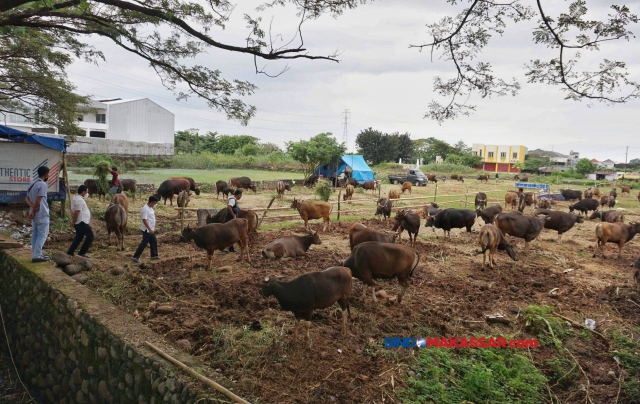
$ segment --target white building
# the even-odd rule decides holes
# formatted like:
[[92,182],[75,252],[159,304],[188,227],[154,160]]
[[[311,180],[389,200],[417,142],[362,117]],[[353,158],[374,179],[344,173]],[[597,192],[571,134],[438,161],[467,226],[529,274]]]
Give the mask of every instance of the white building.
[[600,162],[599,166],[602,167],[606,168],[613,169],[615,165],[615,163],[613,160],[607,159],[607,160]]

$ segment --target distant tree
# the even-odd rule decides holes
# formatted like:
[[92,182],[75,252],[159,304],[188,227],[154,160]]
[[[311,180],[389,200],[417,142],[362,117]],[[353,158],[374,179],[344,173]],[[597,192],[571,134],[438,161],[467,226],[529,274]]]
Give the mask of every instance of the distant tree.
[[525,170],[530,171],[537,172],[539,168],[545,166],[545,163],[543,159],[538,157],[531,157],[529,158],[525,158],[524,167]]
[[223,135],[218,138],[217,145],[217,152],[225,154],[233,154],[236,150],[241,148],[247,144],[257,144],[258,139],[252,136],[245,135],[233,136],[227,135]]
[[213,153],[217,151],[218,132],[209,132],[204,135],[199,137],[199,151],[207,151]]
[[629,164],[640,164],[640,158],[635,158],[631,160],[630,159]]
[[305,176],[309,176],[322,164],[334,164],[338,162],[344,154],[346,150],[345,144],[337,142],[330,132],[325,133],[321,133],[311,138],[307,141],[291,142],[286,143],[287,151],[292,158],[299,163]]
[[393,135],[398,137],[398,158],[402,158],[402,161],[408,163],[411,158],[415,155],[414,145],[409,133],[401,134],[397,133]]
[[459,154],[459,159],[458,164],[464,165],[470,167],[478,167],[482,165],[482,159],[480,156],[474,155],[470,153],[464,153],[460,155]]
[[455,153],[460,154],[465,153],[469,153],[471,150],[471,148],[465,143],[461,140],[454,145],[453,146]]
[[525,164],[522,162],[517,162],[519,163],[514,163],[513,166],[515,168],[522,171],[523,170],[525,169]]
[[597,166],[587,158],[583,158],[578,161],[576,165],[576,171],[581,174],[588,174],[592,173],[596,170]]
[[456,150],[446,142],[432,137],[425,139],[418,139],[414,141],[414,147],[420,157],[425,159],[425,163],[435,162],[437,156],[441,156],[444,160]]
[[174,132],[174,147],[176,152],[185,154],[186,153],[193,153],[194,147],[193,143],[193,139],[198,135],[198,129],[191,129]]
[[260,145],[259,143],[260,151],[259,155],[260,154],[264,155],[272,153],[277,151],[282,152],[281,148],[277,145],[273,143],[261,143]]
[[359,133],[356,138],[356,146],[359,153],[363,155],[364,159],[374,165],[376,165],[386,161],[387,154],[384,149],[385,143],[384,135],[382,132],[375,130],[370,127],[370,128],[364,130]]
[[240,150],[242,155],[247,156],[257,156],[260,151],[260,147],[257,145],[252,143],[248,143],[243,146],[239,149],[237,150]]

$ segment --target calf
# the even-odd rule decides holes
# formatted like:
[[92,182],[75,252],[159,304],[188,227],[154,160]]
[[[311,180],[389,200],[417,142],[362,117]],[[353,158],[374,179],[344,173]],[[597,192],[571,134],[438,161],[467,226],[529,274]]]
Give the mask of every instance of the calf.
[[269,171],[278,171],[278,167],[270,167]]
[[371,190],[373,194],[378,187],[378,186],[377,182],[373,181],[370,181],[363,183],[362,186],[365,191],[367,190]]
[[617,192],[615,188],[610,191],[609,195],[615,199],[616,197],[617,199]]
[[98,201],[100,198],[100,196],[102,196],[104,201],[106,201],[106,194],[105,190],[102,190],[98,188],[98,184],[97,180],[93,179],[87,179],[84,181],[84,185],[88,187],[89,196],[92,198],[94,194],[98,194]]
[[310,220],[323,218],[324,223],[323,232],[326,230],[327,224],[330,231],[331,225],[330,216],[332,209],[332,205],[327,202],[318,202],[297,200],[295,197],[290,207],[293,209],[297,209],[301,217],[304,221],[305,228],[310,231],[310,228],[308,222]]
[[405,229],[408,233],[409,237],[409,241],[412,247],[415,247],[415,244],[420,227],[420,217],[415,211],[411,210],[406,210],[402,209],[397,212],[395,218],[395,223],[391,231],[398,232],[398,240],[401,242],[402,233]]
[[485,224],[489,224],[493,223],[494,217],[502,212],[502,208],[499,204],[495,204],[490,207],[483,209],[476,209],[476,213],[478,217],[482,218]]
[[237,189],[238,188],[242,188],[246,190],[251,190],[255,193],[257,192],[257,188],[255,184],[253,184],[253,183],[249,177],[244,176],[242,177],[236,177],[230,178],[229,183],[229,184]]
[[531,207],[529,208],[532,210],[533,210],[535,206],[535,197],[533,193],[531,192],[526,192],[525,194],[524,192],[525,198],[525,206]]
[[172,206],[173,195],[178,195],[182,190],[189,191],[191,186],[188,180],[184,179],[169,179],[162,182],[155,195],[158,198],[162,197],[164,199],[164,203],[166,206],[166,200],[170,198],[170,203]]
[[591,190],[593,192],[593,196],[596,197],[600,196],[600,191],[598,187],[592,187]]
[[517,174],[515,175],[514,176],[514,180],[520,180],[520,176]]
[[496,216],[494,224],[505,235],[510,235],[519,238],[523,238],[525,241],[525,253],[528,253],[529,249],[529,243],[536,239],[544,227],[545,221],[552,219],[548,216],[536,217],[526,216],[521,214],[503,213]]
[[388,243],[395,243],[397,238],[397,233],[392,233],[384,231],[381,231],[369,228],[362,224],[356,223],[349,229],[349,240],[351,251],[358,245],[364,242],[373,241]]
[[481,229],[479,239],[482,251],[478,252],[483,254],[483,260],[482,269],[484,270],[487,257],[487,250],[489,253],[489,266],[492,270],[496,264],[495,255],[496,249],[506,251],[513,261],[518,261],[516,250],[513,247],[505,238],[500,230],[491,224],[485,224]]
[[585,199],[592,199],[593,197],[593,191],[590,189],[586,189],[583,194]]
[[535,206],[536,208],[543,209],[551,209],[552,204],[549,198],[538,198],[538,200]]
[[640,232],[640,222],[633,222],[629,224],[619,223],[598,223],[595,230],[596,236],[596,245],[595,245],[593,257],[595,257],[599,247],[600,248],[603,258],[606,258],[604,251],[604,247],[607,242],[612,243],[617,243],[619,248],[618,259],[621,259],[621,252],[624,245],[628,242],[633,239],[636,233]]
[[201,190],[200,189],[200,188],[195,185],[195,181],[190,177],[169,177],[169,179],[185,179],[190,182],[190,187],[189,191],[193,191],[196,195],[200,195]]
[[572,212],[575,210],[580,211],[582,215],[582,213],[586,214],[590,211],[596,211],[600,204],[598,200],[594,199],[585,199],[578,202],[569,206],[569,211]]
[[464,177],[461,175],[458,176],[458,181],[460,181],[460,182],[464,183]]
[[480,182],[485,181],[487,183],[488,183],[489,177],[489,175],[479,175],[477,178]]
[[403,182],[401,190],[403,195],[406,190],[408,190],[411,196],[412,192],[412,186],[411,182]]
[[599,219],[603,222],[613,223],[617,222],[624,223],[624,215],[620,212],[612,210],[606,211],[606,212],[601,210],[600,212],[594,212],[589,219]]
[[386,219],[390,218],[392,207],[392,201],[391,201],[387,198],[380,198],[377,203],[377,207],[375,215],[377,215],[380,222],[381,220],[381,216],[382,216]]
[[519,181],[524,182],[529,182],[529,178],[530,177],[526,176],[524,177]]
[[349,185],[351,184],[347,185],[345,189],[345,193],[343,196],[343,200],[346,201],[348,200],[351,201],[355,190],[353,185]]
[[615,206],[616,202],[615,197],[611,196],[603,195],[600,200],[600,205],[603,207],[608,206],[606,207],[612,208]]
[[443,183],[444,182],[447,180],[447,177],[443,175],[443,176],[440,177],[440,179]]
[[558,243],[562,243],[562,234],[568,231],[577,223],[584,223],[584,218],[580,216],[564,212],[541,209],[535,211],[535,216],[545,215],[550,217],[550,220],[545,221],[544,226],[545,228],[558,231]]
[[133,201],[135,201],[136,193],[136,187],[137,183],[136,180],[132,179],[124,179],[120,180],[120,188],[123,190],[118,192],[130,191],[132,193],[132,197]]
[[270,243],[263,249],[262,254],[264,258],[282,258],[304,256],[312,244],[321,245],[322,243],[317,232],[310,232],[310,230],[306,236],[285,236]]
[[466,241],[468,242],[471,229],[475,222],[476,214],[474,211],[466,209],[461,209],[449,208],[442,211],[435,216],[428,217],[425,224],[425,227],[433,227],[443,229],[445,238],[447,234],[451,237],[450,232],[452,228],[467,228]]
[[[439,207],[437,203],[433,202],[427,206],[423,207],[422,218],[426,219],[427,217],[431,216],[435,216],[443,210],[438,208]],[[434,231],[435,233],[435,228]]]
[[429,182],[433,182],[433,183],[437,184],[438,180],[439,179],[435,176],[437,175],[426,175],[427,178]]
[[[360,244],[354,248],[350,255],[341,265],[350,269],[353,276],[363,282],[363,284],[371,288],[374,302],[376,302],[374,279],[388,279],[397,278],[402,289],[397,297],[398,303],[401,303],[403,295],[408,287],[408,282],[419,263],[420,258],[417,252],[411,248],[403,245],[395,244],[383,243],[375,241],[368,241]],[[362,297],[366,299],[366,286]]]
[[629,186],[621,186],[621,194],[627,193],[630,197],[630,193],[631,187]]
[[573,200],[582,200],[582,191],[577,190],[565,189],[560,189],[560,192],[564,199],[568,201]]
[[119,204],[112,204],[106,209],[105,216],[106,226],[108,234],[108,245],[111,246],[111,233],[115,231],[116,239],[116,249],[119,250],[124,251],[124,238],[128,218],[127,211],[123,205]]
[[233,247],[234,243],[239,243],[241,248],[241,254],[237,261],[243,261],[245,252],[248,263],[251,264],[248,245],[248,228],[247,219],[237,218],[223,224],[213,223],[192,229],[188,226],[183,230],[179,242],[185,242],[194,241],[197,247],[207,250],[208,259],[207,270],[211,270],[213,255],[216,250],[227,247]]
[[[190,200],[190,195],[188,191],[182,190],[178,195],[177,199],[177,203],[178,207],[182,207],[186,208],[187,207]],[[182,211],[180,211],[180,214],[182,214]]]
[[507,206],[511,204],[511,210],[515,209],[517,205],[518,201],[518,194],[514,192],[507,192],[505,195],[505,211],[507,207]]
[[128,213],[128,199],[125,194],[119,193],[114,195],[111,201],[111,204],[118,204],[123,206]]
[[476,210],[480,209],[484,209],[487,205],[487,200],[488,202],[487,196],[486,194],[482,192],[478,192],[475,197],[475,206]]
[[286,191],[291,191],[291,188],[289,184],[282,181],[278,181],[276,185],[276,189],[278,197],[278,199],[282,200],[284,195],[285,190]]
[[[392,190],[389,191],[388,195],[388,199],[391,200],[392,204],[392,206],[397,204],[398,203],[397,199],[399,199],[399,195],[397,191],[392,189]],[[396,199],[394,202],[393,199]]]
[[278,281],[275,277],[265,277],[261,293],[264,297],[275,296],[283,310],[292,312],[296,318],[293,341],[297,340],[298,332],[298,322],[306,321],[305,326],[306,330],[305,341],[307,350],[311,345],[309,331],[314,310],[328,308],[338,301],[342,314],[342,335],[346,337],[347,313],[350,317],[349,301],[352,285],[352,275],[350,269],[345,267],[331,267],[323,271],[307,273],[289,282]]
[[223,195],[223,200],[225,197],[228,199],[229,194],[233,194],[234,190],[233,188],[229,186],[227,182],[222,180],[218,180],[216,183],[217,200],[218,199],[221,192]]

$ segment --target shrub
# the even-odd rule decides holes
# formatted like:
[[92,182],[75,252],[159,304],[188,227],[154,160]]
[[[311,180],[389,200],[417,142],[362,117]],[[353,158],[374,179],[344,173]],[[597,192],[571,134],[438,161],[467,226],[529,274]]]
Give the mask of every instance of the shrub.
[[247,156],[257,156],[260,151],[260,147],[254,144],[246,144],[240,149],[242,153],[242,155]]
[[403,167],[403,165],[402,164],[388,162],[382,163],[381,163],[371,168],[378,169],[402,169]]
[[204,183],[200,188],[201,192],[206,193],[214,193],[216,189],[215,190],[215,185],[212,183]]
[[108,177],[110,174],[110,163],[106,161],[99,161],[95,166],[93,177],[97,180],[97,184],[98,192],[108,193],[109,189],[109,182]]
[[315,195],[316,195],[323,201],[327,202],[332,194],[334,193],[334,191],[329,182],[324,180],[321,180],[317,182],[315,189]]
[[361,194],[364,193],[364,189],[360,187],[356,187],[358,188],[355,188],[355,193]]
[[78,160],[78,166],[83,167],[95,167],[98,163],[102,161],[106,161],[110,167],[114,163],[111,157],[105,154],[101,155],[94,155],[83,157]]

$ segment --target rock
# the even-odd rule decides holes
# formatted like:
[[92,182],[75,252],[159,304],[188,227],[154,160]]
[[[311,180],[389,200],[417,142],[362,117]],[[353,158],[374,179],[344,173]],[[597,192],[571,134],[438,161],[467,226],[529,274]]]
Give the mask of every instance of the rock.
[[217,267],[217,272],[230,272],[234,269],[233,268],[232,266],[223,266],[218,268]]
[[68,264],[70,265],[66,265],[63,270],[67,275],[72,276],[77,274],[81,272],[82,270],[83,269],[79,266],[74,264]]
[[422,375],[418,373],[418,374],[415,375],[415,379],[417,380],[421,380],[422,379]]
[[510,288],[510,290],[514,292],[518,292],[519,290],[519,288],[514,285],[511,285]]
[[255,387],[255,382],[249,378],[245,377],[244,377],[242,378],[241,378],[239,383],[242,388],[247,391],[253,391],[253,390]]
[[508,309],[512,314],[516,314],[516,316],[519,312],[519,308],[515,307],[509,307],[509,309]]
[[283,363],[277,362],[279,363],[274,363],[274,368],[279,369],[281,369],[283,365],[281,364]]
[[333,402],[337,401],[336,400],[336,397],[334,396],[329,396],[329,400]]
[[184,322],[183,321],[183,326],[187,328],[194,328],[197,324],[199,320],[198,318],[194,319],[191,319]]
[[163,382],[158,384],[158,391],[160,395],[164,395],[165,393],[165,383]]
[[320,356],[323,360],[324,359],[328,356],[328,352],[324,351],[320,353]]
[[155,311],[156,314],[169,314],[174,312],[175,311],[175,307],[172,305],[161,305],[157,307]]
[[191,349],[192,345],[190,341],[186,339],[181,339],[176,342],[176,345],[181,349],[185,351],[189,351]]
[[110,271],[112,275],[117,276],[122,275],[125,271],[126,270],[122,267],[116,267],[112,268],[111,271]]
[[355,351],[357,355],[362,355],[363,351],[360,349],[356,349],[356,351]]
[[58,265],[62,267],[71,264],[72,260],[70,256],[63,252],[56,252],[52,257],[52,261],[56,263]]
[[80,256],[73,256],[72,259],[73,262],[79,265],[86,270],[90,270],[93,268],[94,264],[93,260],[89,258],[85,258]]
[[387,299],[388,297],[388,295],[386,291],[384,290],[380,290],[376,292],[375,293],[376,297],[380,298],[381,299]]
[[98,353],[98,357],[102,359],[106,358],[108,353],[106,349],[102,347],[99,347],[97,351]]
[[89,279],[87,275],[80,273],[77,274],[72,276],[72,280],[73,279],[79,283],[81,284],[85,284],[88,280]]
[[540,287],[542,286],[542,282],[538,281],[535,281],[533,284],[534,287]]
[[413,371],[409,371],[408,374],[409,377],[411,378],[415,377],[416,373]]

